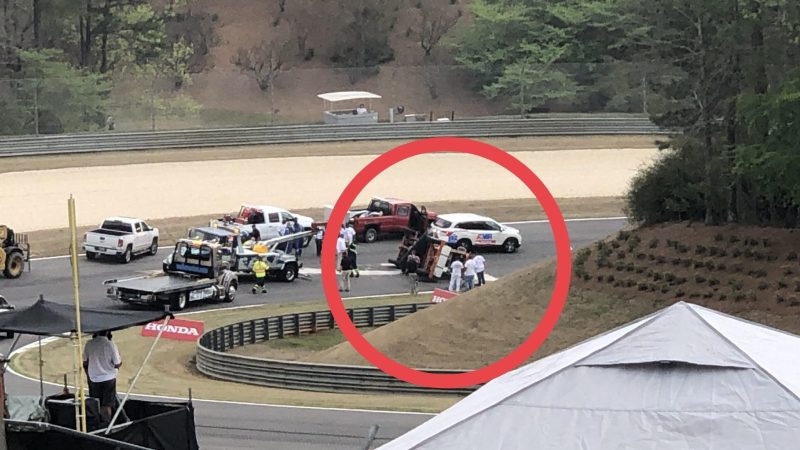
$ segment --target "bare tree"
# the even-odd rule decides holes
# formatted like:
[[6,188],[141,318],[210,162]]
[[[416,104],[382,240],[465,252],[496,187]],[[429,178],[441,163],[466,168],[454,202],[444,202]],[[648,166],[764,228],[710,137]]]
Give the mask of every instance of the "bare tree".
[[287,60],[286,56],[288,46],[286,42],[271,41],[265,42],[249,49],[241,48],[232,62],[242,70],[253,74],[259,87],[263,91],[268,91]]
[[448,5],[440,0],[429,0],[419,4],[420,14],[416,29],[416,33],[420,45],[424,52],[426,58],[431,56],[433,49],[438,45],[441,40],[458,21],[462,15],[461,10]]

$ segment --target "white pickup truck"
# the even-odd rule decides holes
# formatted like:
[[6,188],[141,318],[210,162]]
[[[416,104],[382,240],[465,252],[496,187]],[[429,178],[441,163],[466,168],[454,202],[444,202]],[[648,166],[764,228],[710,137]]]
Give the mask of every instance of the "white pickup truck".
[[85,251],[87,259],[92,260],[101,255],[116,257],[125,263],[129,263],[134,255],[145,254],[156,255],[158,248],[159,229],[151,227],[145,222],[139,219],[123,217],[112,217],[103,221],[99,228],[87,232],[84,236],[83,250]]

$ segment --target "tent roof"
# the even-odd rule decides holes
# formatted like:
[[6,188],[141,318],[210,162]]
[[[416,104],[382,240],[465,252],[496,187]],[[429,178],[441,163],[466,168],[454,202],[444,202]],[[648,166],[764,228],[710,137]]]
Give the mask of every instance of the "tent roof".
[[[76,331],[75,312],[74,306],[51,302],[40,298],[33,306],[0,314],[0,331],[43,336],[58,336]],[[172,315],[163,311],[115,311],[80,308],[81,328],[83,333],[91,333],[108,330],[113,331],[149,323]]]
[[787,430],[796,429],[800,422],[800,337],[746,321],[695,305],[680,302],[672,306],[508,373],[488,383],[460,402],[413,430],[383,446],[382,450],[475,447],[488,448],[645,448],[685,449],[690,448],[789,448],[797,441]]
[[349,100],[366,99],[378,99],[382,98],[381,96],[376,94],[364,91],[344,91],[340,92],[334,92],[319,94],[318,97],[324,100],[332,102],[336,102]]

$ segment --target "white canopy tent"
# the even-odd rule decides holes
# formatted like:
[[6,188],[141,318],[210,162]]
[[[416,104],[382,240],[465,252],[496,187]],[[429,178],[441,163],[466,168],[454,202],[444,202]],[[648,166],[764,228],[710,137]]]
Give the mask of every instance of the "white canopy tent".
[[[376,99],[382,99],[380,95],[364,91],[343,91],[341,92],[333,92],[318,94],[317,97],[322,99],[324,109],[323,118],[325,123],[330,124],[352,125],[378,123],[378,114],[372,110],[371,100]],[[348,109],[334,109],[333,104],[338,102],[351,101],[357,100],[368,100],[369,105],[366,111],[352,108]]]
[[340,92],[334,92],[319,94],[318,97],[326,101],[331,103],[350,100],[357,100],[378,99],[383,98],[379,95],[364,91],[344,91]]
[[490,382],[460,402],[420,426],[380,448],[384,450],[405,449],[597,449],[676,450],[783,449],[800,447],[800,337],[746,321],[698,306],[681,302],[649,316],[522,367]]

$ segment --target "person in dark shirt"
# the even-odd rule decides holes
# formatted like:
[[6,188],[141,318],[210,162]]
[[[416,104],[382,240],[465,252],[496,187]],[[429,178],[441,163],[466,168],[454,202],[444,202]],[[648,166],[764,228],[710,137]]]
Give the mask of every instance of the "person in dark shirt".
[[418,271],[420,263],[420,259],[415,250],[412,250],[406,259],[406,265],[405,263],[404,273],[408,275],[409,277],[411,288],[411,295],[417,295],[418,291]]
[[261,240],[261,236],[259,231],[255,224],[252,226],[250,234],[253,240],[257,242]]

